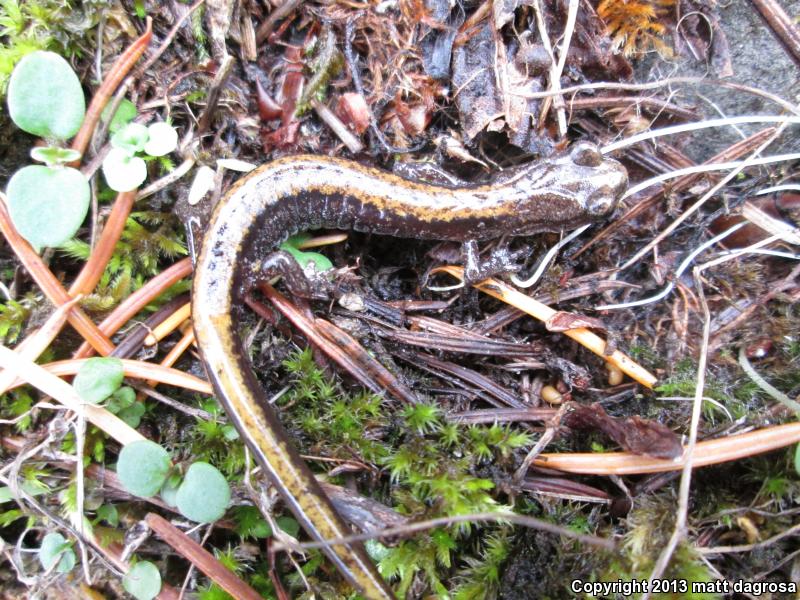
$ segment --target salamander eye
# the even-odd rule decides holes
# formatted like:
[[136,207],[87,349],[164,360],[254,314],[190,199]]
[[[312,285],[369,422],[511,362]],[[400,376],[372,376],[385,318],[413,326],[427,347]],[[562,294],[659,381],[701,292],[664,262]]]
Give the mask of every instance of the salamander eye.
[[582,142],[573,146],[570,152],[570,156],[573,162],[578,166],[593,167],[597,167],[602,163],[603,159],[602,155],[599,150],[594,144],[586,142]]

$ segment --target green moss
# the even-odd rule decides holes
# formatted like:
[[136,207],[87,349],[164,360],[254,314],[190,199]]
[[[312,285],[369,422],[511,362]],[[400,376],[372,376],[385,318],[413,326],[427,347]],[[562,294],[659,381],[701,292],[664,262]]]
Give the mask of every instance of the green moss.
[[205,6],[202,6],[191,14],[191,30],[196,42],[195,45],[197,63],[203,64],[210,56],[209,52],[206,46],[207,38],[204,27]]
[[[669,494],[645,497],[626,519],[628,527],[620,552],[614,555],[610,560],[605,571],[600,574],[599,581],[614,581],[648,580],[654,566],[672,534],[674,523],[674,498]],[[680,544],[676,549],[662,579],[681,579],[690,582],[712,582],[715,578],[707,566],[689,545]],[[714,600],[721,599],[721,595],[713,594],[695,594],[690,589],[685,593],[653,595],[657,598],[683,598],[697,600]]]
[[531,446],[533,442],[533,435],[505,426],[494,424],[488,427],[482,426],[471,426],[468,430],[467,441],[472,455],[481,461],[487,461],[499,457],[507,460],[515,450]]
[[346,460],[352,459],[375,462],[388,455],[389,447],[380,441],[380,435],[388,418],[381,405],[383,400],[378,396],[365,392],[350,396],[343,393],[341,389],[324,375],[314,363],[311,351],[296,352],[283,364],[293,381],[292,389],[281,398],[281,403],[292,407],[287,412],[292,424],[314,440],[315,452],[321,452],[328,456]]
[[33,307],[38,304],[33,294],[29,294],[20,301],[9,299],[0,304],[0,341],[5,344],[13,344],[18,340],[23,329],[25,321],[31,313]]
[[773,454],[766,456],[762,455],[749,458],[746,463],[746,470],[742,479],[747,490],[757,490],[756,496],[749,501],[754,505],[763,506],[765,503],[780,507],[791,504],[796,498],[800,497],[800,481],[796,475],[792,464],[794,448],[790,447],[782,450],[782,456]]
[[402,415],[405,420],[408,427],[418,434],[423,435],[427,433],[432,433],[440,430],[442,426],[441,417],[441,410],[437,407],[433,405],[423,403],[419,403],[408,407],[404,410]]
[[198,419],[194,427],[190,429],[191,442],[189,453],[194,461],[200,461],[215,465],[228,478],[238,478],[242,473],[245,466],[245,457],[244,446],[234,428],[228,424],[221,407],[215,399],[211,398],[204,403],[203,409],[212,414],[210,420]]
[[32,422],[31,415],[27,414],[33,405],[33,398],[28,392],[27,388],[23,386],[3,395],[0,398],[0,406],[2,409],[3,418],[11,419],[20,418],[15,424],[15,428],[19,432],[27,431],[30,427]]
[[[140,211],[131,213],[110,260],[94,292],[82,299],[82,306],[90,310],[97,311],[109,310],[161,271],[163,261],[173,262],[176,258],[188,254],[183,239],[183,233],[177,220],[172,214],[150,211]],[[87,260],[91,250],[87,243],[77,239],[73,239],[59,249],[67,255],[80,260]],[[161,301],[167,301],[170,296],[162,295]]]
[[659,386],[655,388],[655,391],[661,394],[671,396],[683,396],[690,397],[694,395],[696,384],[697,369],[695,361],[691,357],[677,362],[672,366],[669,377],[662,382]]
[[[531,435],[500,425],[466,427],[447,423],[440,407],[423,402],[401,408],[393,415],[388,412],[387,402],[371,394],[346,395],[339,385],[327,379],[315,364],[309,350],[293,353],[283,364],[293,381],[292,389],[281,398],[284,419],[315,454],[371,463],[388,471],[391,489],[380,488],[378,496],[399,512],[420,519],[452,516],[509,509],[495,498],[495,482],[475,474],[480,465],[510,460],[514,452],[531,443]],[[421,577],[429,591],[441,597],[450,593],[449,588],[463,589],[464,598],[477,598],[477,581],[466,577],[467,570],[499,577],[504,547],[493,526],[478,526],[473,523],[460,523],[417,534],[395,547],[384,549],[378,565],[384,576],[395,579],[398,595],[403,596]],[[454,582],[452,570],[457,567],[465,569],[460,578]]]
[[[87,467],[92,460],[101,465],[105,459],[105,455],[107,435],[97,427],[90,425],[86,430],[83,443],[84,462]],[[74,430],[70,430],[64,437],[61,444],[61,450],[66,453],[74,455],[77,450],[75,440]]]
[[502,529],[486,536],[482,543],[477,557],[467,557],[465,561],[465,567],[459,570],[457,578],[458,584],[453,593],[453,599],[458,600],[479,600],[496,597],[500,587],[502,569],[510,552],[510,530]]
[[[716,402],[705,400],[702,405],[704,418],[712,423],[722,419],[727,420],[739,418],[748,414],[748,406],[737,394],[737,387],[730,385],[730,380],[720,379],[726,377],[724,372],[718,374],[711,372],[707,372],[705,381],[704,396]],[[694,398],[697,384],[697,365],[694,359],[688,357],[674,364],[671,375],[660,384],[655,390],[659,395],[670,397]]]
[[633,344],[629,349],[628,354],[632,359],[647,368],[664,368],[664,361],[662,356],[658,353],[656,349],[650,346],[641,344]]
[[304,89],[303,93],[297,104],[295,115],[300,117],[309,110],[311,101],[315,99],[322,101],[326,93],[329,81],[339,73],[344,65],[344,58],[338,47],[335,34],[329,27],[325,27],[320,33],[318,41],[314,48],[314,59],[309,67],[313,74]]

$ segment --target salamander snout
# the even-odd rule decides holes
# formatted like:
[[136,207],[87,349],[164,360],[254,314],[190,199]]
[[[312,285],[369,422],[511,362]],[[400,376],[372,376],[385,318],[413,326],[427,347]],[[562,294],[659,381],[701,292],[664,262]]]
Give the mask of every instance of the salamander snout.
[[627,170],[619,163],[611,160],[606,160],[606,168],[602,174],[595,178],[596,187],[586,199],[585,208],[590,214],[599,218],[607,215],[613,211],[627,188],[628,180]]

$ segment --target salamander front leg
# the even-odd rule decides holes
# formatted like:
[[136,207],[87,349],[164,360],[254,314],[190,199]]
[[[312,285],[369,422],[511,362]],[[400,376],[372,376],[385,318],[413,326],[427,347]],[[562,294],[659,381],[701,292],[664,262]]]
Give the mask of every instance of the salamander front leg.
[[521,266],[516,262],[525,255],[524,251],[511,252],[505,242],[501,241],[491,253],[488,258],[480,259],[478,244],[476,240],[468,240],[462,244],[462,256],[464,268],[464,280],[467,285],[479,282],[501,273],[510,272],[516,272]]
[[290,253],[282,250],[276,250],[268,255],[261,263],[258,275],[261,281],[272,279],[276,277],[281,277],[285,285],[293,295],[308,299],[327,300],[328,296],[325,289],[316,282],[311,282],[300,265]]

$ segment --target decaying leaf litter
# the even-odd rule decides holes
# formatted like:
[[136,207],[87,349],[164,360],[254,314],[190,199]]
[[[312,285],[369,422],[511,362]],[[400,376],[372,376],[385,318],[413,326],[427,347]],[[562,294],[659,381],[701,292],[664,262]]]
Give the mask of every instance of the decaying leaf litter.
[[[126,377],[151,381],[136,385],[147,412],[137,433],[98,410],[86,415],[96,428],[74,429],[71,414],[28,386],[5,395],[2,480],[15,502],[3,504],[7,590],[64,590],[64,575],[37,572],[24,548],[38,548],[42,534],[57,530],[76,543],[79,564],[72,575],[114,596],[115,572],[128,570],[130,553],[156,562],[166,583],[162,598],[186,585],[217,598],[218,584],[235,596],[296,597],[309,591],[343,598],[347,589],[313,549],[306,555],[305,577],[283,551],[283,536],[260,537],[262,521],[253,504],[284,520],[281,504],[265,504],[256,475],[242,478],[249,465],[215,401],[191,346],[183,293],[190,259],[173,258],[202,235],[202,220],[237,174],[218,165],[221,158],[254,163],[299,152],[355,157],[390,170],[438,164],[453,176],[484,181],[492,171],[557,151],[573,139],[590,138],[625,162],[632,186],[662,176],[625,199],[610,222],[592,227],[560,250],[527,294],[561,311],[541,322],[474,290],[431,291],[453,282],[432,268],[458,259],[457,248],[353,233],[322,250],[336,266],[337,302],[308,305],[269,290],[248,300],[258,316],[246,323],[253,362],[301,448],[318,472],[328,474],[327,491],[357,525],[368,515],[373,531],[433,519],[508,509],[616,543],[615,551],[599,552],[570,538],[475,519],[406,536],[396,531],[372,550],[400,596],[567,597],[572,579],[669,578],[786,581],[798,579],[795,549],[797,473],[792,464],[797,430],[784,403],[797,396],[796,155],[771,150],[792,138],[796,109],[788,98],[769,96],[754,112],[775,116],[741,132],[739,140],[698,157],[696,141],[732,127],[725,117],[750,115],[749,110],[725,113],[719,126],[629,144],[633,136],[721,117],[704,88],[725,88],[747,108],[765,95],[738,82],[720,10],[701,1],[510,2],[452,7],[448,3],[286,4],[267,12],[261,5],[145,6],[153,20],[152,40],[142,19],[120,5],[103,17],[87,12],[87,32],[100,32],[103,43],[74,62],[87,90],[97,90],[97,63],[105,82],[94,95],[118,103],[127,94],[142,121],[170,119],[183,136],[175,170],[152,164],[150,182],[135,206],[101,197],[93,226],[80,231],[81,241],[97,240],[89,262],[92,276],[73,252],[46,252],[45,263],[15,238],[6,219],[7,302],[1,316],[7,346],[26,341],[54,375],[49,376],[3,351],[3,363],[60,403],[73,398],[62,379],[80,366],[60,359],[89,357],[91,347],[134,359],[126,362]],[[191,533],[218,556],[201,556],[151,514],[147,516],[157,536],[122,537],[147,512],[177,518],[161,500],[134,500],[102,465],[113,465],[120,444],[143,436],[170,448],[176,463],[198,455],[218,466],[233,484],[235,505],[221,523]],[[654,393],[624,377],[561,333],[587,327],[657,377]],[[536,272],[538,258],[559,241],[558,234],[502,241],[524,264],[518,278]],[[679,443],[698,441],[693,458],[732,461],[691,471],[634,476],[680,453]],[[82,163],[86,173],[95,171],[107,144],[103,132],[84,127],[72,147],[95,137]],[[64,310],[35,332],[55,306],[82,292],[84,312],[68,315],[91,345],[64,328]],[[203,166],[214,176],[188,201],[192,178]],[[657,52],[663,61],[645,80],[637,74]],[[76,476],[76,430],[88,465]],[[107,506],[125,516],[120,523],[98,519]],[[188,573],[181,554],[215,582]],[[552,474],[549,462],[585,475]],[[80,527],[79,509],[94,523],[91,533]],[[771,3],[752,3],[781,23]],[[111,66],[126,47],[129,64]],[[390,390],[381,400],[361,390]],[[179,220],[190,221],[183,241]]]

